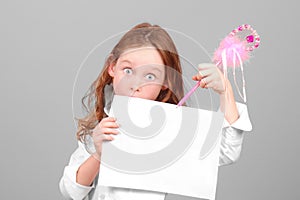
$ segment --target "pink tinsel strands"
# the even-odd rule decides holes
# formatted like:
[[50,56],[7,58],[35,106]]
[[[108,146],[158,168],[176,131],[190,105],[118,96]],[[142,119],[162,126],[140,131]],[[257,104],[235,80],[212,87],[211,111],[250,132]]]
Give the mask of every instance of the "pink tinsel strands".
[[250,58],[249,51],[246,50],[247,41],[242,41],[238,38],[230,35],[221,41],[219,48],[215,51],[213,61],[215,63],[218,65],[222,65],[222,52],[225,51],[226,57],[226,62],[228,67],[239,66],[240,66],[240,61],[237,55],[238,53],[241,60],[244,61],[248,60]]

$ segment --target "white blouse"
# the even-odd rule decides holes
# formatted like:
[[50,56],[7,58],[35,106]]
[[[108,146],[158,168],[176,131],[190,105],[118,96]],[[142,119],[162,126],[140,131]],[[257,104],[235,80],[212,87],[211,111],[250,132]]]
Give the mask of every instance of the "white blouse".
[[[81,142],[78,142],[78,147],[75,151],[71,156],[69,163],[64,169],[63,175],[61,179],[59,184],[60,190],[65,199],[86,200],[97,200],[95,199],[107,200],[164,200],[166,195],[165,193],[151,191],[122,188],[102,186],[97,184],[98,179],[96,176],[93,186],[89,187],[81,185],[76,182],[76,174],[79,167],[90,155],[86,150],[84,146]],[[230,164],[238,160],[241,151],[243,139],[243,131],[252,131],[252,126],[249,118],[247,109],[246,105],[236,102],[239,114],[239,119],[230,125],[225,119],[223,127],[222,133],[219,166]]]

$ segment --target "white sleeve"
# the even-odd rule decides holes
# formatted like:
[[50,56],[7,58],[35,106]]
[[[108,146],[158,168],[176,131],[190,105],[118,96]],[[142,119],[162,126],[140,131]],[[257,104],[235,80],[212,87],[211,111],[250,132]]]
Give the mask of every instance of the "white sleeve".
[[76,182],[76,176],[78,169],[80,166],[90,155],[86,150],[84,146],[81,142],[78,142],[78,147],[74,153],[71,156],[69,163],[64,169],[63,175],[59,183],[59,187],[61,192],[65,199],[70,199],[81,200],[85,198],[88,194],[94,187],[94,182],[93,185],[89,187],[81,185]]
[[239,103],[237,101],[236,105],[239,113],[239,117],[237,121],[230,125],[226,119],[224,121],[222,132],[220,155],[219,166],[231,164],[237,161],[239,157],[241,152],[244,133],[244,131],[251,131],[252,129],[252,125],[249,118],[247,107],[245,104]]

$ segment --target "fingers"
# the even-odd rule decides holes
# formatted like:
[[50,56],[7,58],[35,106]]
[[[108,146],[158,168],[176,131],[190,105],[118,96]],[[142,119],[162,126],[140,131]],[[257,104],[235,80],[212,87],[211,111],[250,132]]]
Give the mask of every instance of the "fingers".
[[112,117],[105,117],[107,118],[103,118],[100,123],[103,122],[116,122],[116,118]]
[[119,126],[116,122],[116,118],[110,117],[106,117],[108,118],[103,118],[99,124],[97,126],[99,129],[103,128],[101,129],[110,128],[119,128]]
[[199,64],[198,68],[199,70],[198,74],[195,75],[191,78],[196,81],[200,81],[200,85],[198,85],[202,88],[211,88],[215,91],[219,93],[220,93],[224,92],[225,88],[224,83],[224,77],[222,73],[216,65],[209,63],[202,63],[204,64]]
[[214,64],[206,63],[203,64],[199,64],[198,68],[199,70],[198,74],[192,77],[192,79],[196,81],[200,81],[200,87],[203,88],[208,88],[207,85],[209,83],[214,79],[211,77],[214,77],[216,73],[215,74],[216,68],[215,70],[216,66]]
[[104,122],[100,125],[103,127],[115,128],[119,128],[119,126],[116,122],[106,121],[108,122]]
[[211,69],[203,69],[199,70],[198,74],[193,76],[192,79],[196,81],[199,81],[204,78],[211,75],[213,72],[213,70]]
[[115,135],[119,133],[116,129],[112,128],[102,128],[102,133],[105,134],[114,134]]
[[107,118],[103,118],[99,124],[93,129],[93,138],[103,140],[112,140],[113,138],[110,134],[116,135],[120,132],[116,129],[120,127],[116,122],[116,118],[110,117],[105,117]]
[[106,134],[94,134],[93,137],[94,142],[97,143],[104,141],[110,141],[114,140],[114,137],[110,135]]
[[199,64],[198,67],[198,74],[194,75],[192,78],[193,80],[198,81],[199,81],[204,78],[208,76],[210,76],[215,73],[217,67],[216,66],[216,65],[209,63],[202,63],[204,64]]
[[205,88],[211,88],[208,86],[210,86],[214,79],[212,76],[208,76],[204,78],[202,78],[200,85],[200,87]]
[[218,67],[214,64],[210,63],[203,63],[198,65],[198,69],[202,74],[202,70],[204,72],[205,71],[209,71],[213,70],[213,72],[215,68],[216,68]]

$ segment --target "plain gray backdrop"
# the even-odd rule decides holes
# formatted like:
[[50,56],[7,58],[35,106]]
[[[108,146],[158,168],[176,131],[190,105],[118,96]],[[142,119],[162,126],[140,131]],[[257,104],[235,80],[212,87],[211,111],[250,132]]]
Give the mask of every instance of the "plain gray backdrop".
[[[213,52],[222,38],[236,26],[246,23],[252,24],[261,36],[261,45],[245,68],[248,99],[247,103],[251,120],[253,125],[253,130],[245,135],[241,158],[236,164],[220,167],[216,200],[287,199],[300,199],[299,150],[300,133],[299,94],[299,23],[300,16],[296,0],[278,1],[262,1],[258,0],[246,1],[215,1],[160,1],[156,0],[146,1],[31,1],[1,1],[0,12],[0,89],[1,93],[0,110],[1,114],[0,123],[1,142],[0,189],[1,199],[62,199],[58,187],[59,180],[71,154],[77,146],[72,111],[72,91],[76,73],[81,63],[91,49],[100,42],[114,34],[127,30],[138,23],[146,21],[186,33],[201,43],[209,52]],[[191,199],[191,198],[169,195],[167,199]]]

